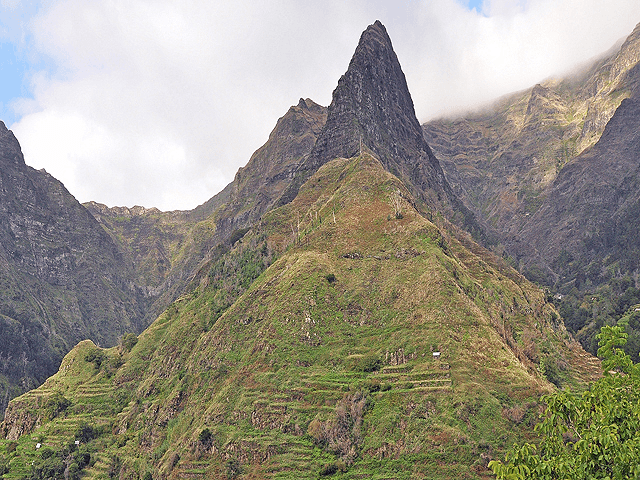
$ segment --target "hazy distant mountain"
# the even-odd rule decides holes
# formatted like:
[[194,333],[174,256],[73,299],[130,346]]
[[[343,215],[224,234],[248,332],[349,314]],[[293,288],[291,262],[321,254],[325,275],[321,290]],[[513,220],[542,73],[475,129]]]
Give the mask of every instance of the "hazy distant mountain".
[[[449,181],[487,229],[495,234],[507,253],[515,257],[521,269],[546,283],[571,280],[595,258],[603,260],[612,252],[605,247],[611,240],[590,240],[614,231],[603,223],[630,215],[626,210],[634,208],[634,192],[628,185],[636,181],[639,152],[635,143],[639,120],[633,112],[634,99],[640,94],[640,24],[618,50],[575,77],[562,80],[551,80],[526,91],[506,97],[484,112],[453,120],[438,120],[423,125],[425,136],[441,161]],[[582,259],[572,273],[565,272],[559,257],[563,251]],[[626,237],[627,246],[621,250],[637,249],[637,242]],[[618,260],[611,256],[610,263]]]
[[[529,90],[506,97],[484,112],[453,120],[434,121],[424,125],[425,136],[441,160],[448,179],[456,191],[496,240],[495,249],[512,259],[515,265],[531,279],[550,287],[563,298],[558,303],[567,324],[591,353],[597,350],[596,335],[603,324],[616,322],[627,309],[640,302],[640,286],[637,281],[640,258],[639,214],[640,148],[638,133],[640,129],[640,24],[620,47],[578,75],[564,80],[550,80]],[[640,349],[640,328],[633,322],[625,328],[630,336],[626,348],[635,360]]]

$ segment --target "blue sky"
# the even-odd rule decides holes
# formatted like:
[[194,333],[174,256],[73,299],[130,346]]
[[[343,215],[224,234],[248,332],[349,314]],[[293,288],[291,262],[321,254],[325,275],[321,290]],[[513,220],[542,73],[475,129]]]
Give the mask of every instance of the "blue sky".
[[28,95],[28,90],[23,86],[24,78],[24,72],[27,67],[22,59],[16,55],[16,49],[15,45],[9,42],[3,42],[0,46],[0,65],[1,79],[0,90],[1,94],[0,107],[0,118],[6,123],[10,125],[14,122],[15,116],[8,104],[11,100]]
[[467,5],[470,10],[475,9],[479,12],[481,11],[482,7],[483,0],[470,0]]
[[142,205],[166,210],[195,208],[226,186],[268,137],[277,120],[303,96],[327,106],[338,80],[346,69],[362,31],[378,18],[386,25],[406,76],[420,122],[476,108],[512,91],[524,89],[595,57],[629,34],[640,20],[639,0],[377,0],[279,0],[271,2],[204,0],[0,0],[0,117],[19,139],[27,165],[49,171],[81,202],[93,200],[110,205]]
[[37,58],[29,46],[32,37],[26,27],[31,18],[35,15],[41,3],[33,0],[2,0],[0,4],[0,119],[10,126],[17,118],[10,103],[16,99],[30,96],[30,75],[39,67]]

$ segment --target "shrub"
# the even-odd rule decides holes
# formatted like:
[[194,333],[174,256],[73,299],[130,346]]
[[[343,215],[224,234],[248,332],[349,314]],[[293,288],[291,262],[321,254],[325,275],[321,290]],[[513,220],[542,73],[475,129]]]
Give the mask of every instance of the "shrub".
[[360,391],[352,394],[346,394],[338,403],[332,416],[325,421],[314,419],[308,427],[308,434],[314,439],[315,443],[325,448],[339,457],[341,461],[348,465],[352,464],[357,457],[359,448],[363,440],[362,432],[363,418],[369,405],[366,397]]
[[330,283],[334,283],[336,280],[336,278],[334,274],[332,273],[325,275],[326,280]]
[[213,436],[211,432],[207,427],[200,432],[198,439],[199,441],[203,446],[208,447],[210,446],[213,438]]
[[334,474],[338,472],[339,469],[338,466],[334,463],[323,466],[320,470],[319,475],[322,476],[329,476]]
[[94,427],[86,422],[82,422],[78,428],[75,433],[75,438],[83,443],[87,443],[92,440],[100,436],[102,432],[99,427]]
[[171,470],[177,466],[180,460],[180,456],[178,453],[174,452],[171,456],[169,461],[169,465]]
[[71,405],[71,401],[66,398],[59,392],[55,392],[46,402],[44,405],[44,409],[45,417],[50,420],[56,417],[65,411]]
[[373,355],[367,355],[362,357],[358,362],[356,366],[356,370],[363,372],[368,373],[376,371],[380,369],[382,365],[382,361],[377,355],[371,354]]
[[108,469],[108,474],[109,478],[117,478],[121,469],[122,463],[119,457],[115,455],[111,455],[109,460]]
[[523,421],[524,417],[525,417],[526,411],[521,405],[516,405],[510,408],[503,408],[503,415],[509,420],[514,423],[519,424]]
[[117,369],[121,367],[124,363],[123,359],[121,354],[117,354],[110,358],[108,362],[108,367],[107,371],[108,375],[113,375]]
[[381,385],[379,381],[375,380],[370,380],[366,382],[365,381],[364,388],[367,390],[371,393],[373,393],[377,392],[381,390]]
[[551,357],[547,357],[546,359],[540,358],[538,369],[541,374],[545,376],[548,381],[552,383],[558,387],[561,387],[562,383],[560,375],[560,369],[557,362]]
[[226,473],[227,479],[234,479],[238,477],[242,472],[241,464],[237,458],[233,458],[226,461]]
[[83,451],[85,452],[78,452],[75,456],[77,462],[80,469],[82,469],[90,464],[91,460],[91,456],[89,452]]
[[133,347],[137,344],[138,340],[137,336],[133,333],[129,332],[124,335],[121,340],[121,346],[123,351],[127,352],[127,353],[131,351]]
[[84,360],[88,363],[93,363],[96,369],[100,369],[101,365],[107,358],[106,354],[98,348],[95,348],[85,354]]
[[81,470],[79,466],[76,462],[72,462],[67,468],[64,478],[70,480],[79,480],[80,478],[80,470]]

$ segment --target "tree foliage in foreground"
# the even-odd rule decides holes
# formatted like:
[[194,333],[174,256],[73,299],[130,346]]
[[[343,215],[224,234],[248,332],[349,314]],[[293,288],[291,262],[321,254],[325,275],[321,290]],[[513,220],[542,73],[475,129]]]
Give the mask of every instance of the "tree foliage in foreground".
[[622,348],[625,344],[627,335],[623,325],[603,327],[598,337],[599,341],[598,356],[603,359],[604,376],[592,384],[589,390],[581,393],[562,391],[543,397],[547,407],[541,421],[535,428],[543,438],[538,445],[527,444],[512,448],[506,456],[505,463],[493,461],[488,464],[498,479],[513,480],[527,479],[552,480],[597,479],[640,479],[640,364],[634,364]]

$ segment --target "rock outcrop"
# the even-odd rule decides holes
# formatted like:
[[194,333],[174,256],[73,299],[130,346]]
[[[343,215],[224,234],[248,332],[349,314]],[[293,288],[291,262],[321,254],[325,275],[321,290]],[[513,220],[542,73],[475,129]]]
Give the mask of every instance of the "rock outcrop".
[[267,142],[253,154],[246,166],[239,169],[231,186],[230,198],[217,213],[217,229],[224,235],[228,235],[236,228],[247,228],[260,218],[262,214],[272,207],[290,185],[303,161],[311,152],[327,120],[327,108],[319,105],[309,99],[301,99],[296,106],[292,106],[284,116],[279,119]]

